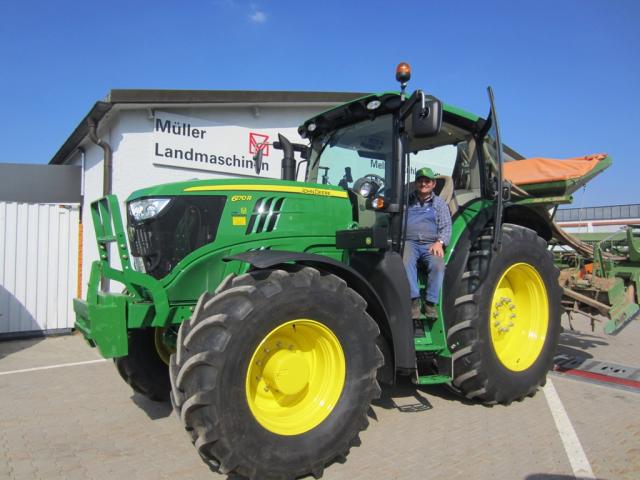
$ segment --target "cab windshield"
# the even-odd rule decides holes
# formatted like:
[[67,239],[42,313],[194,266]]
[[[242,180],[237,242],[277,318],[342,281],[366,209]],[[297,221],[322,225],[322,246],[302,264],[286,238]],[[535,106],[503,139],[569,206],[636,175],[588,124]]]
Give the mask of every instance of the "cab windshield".
[[[348,186],[362,178],[374,176],[384,185],[391,186],[393,171],[393,115],[386,114],[369,121],[361,122],[341,128],[329,133],[313,142],[311,152],[307,181],[316,183]],[[452,176],[459,153],[455,143],[465,140],[465,133],[444,124],[441,138],[431,138],[428,144],[413,144],[409,142],[409,161],[407,178],[412,178],[417,170],[424,167],[430,167],[437,175]]]
[[311,182],[336,185],[348,174],[346,169],[350,168],[350,175],[354,180],[371,174],[386,178],[390,178],[391,173],[393,136],[392,121],[392,114],[387,114],[370,121],[365,121],[330,132],[313,143],[307,181]]

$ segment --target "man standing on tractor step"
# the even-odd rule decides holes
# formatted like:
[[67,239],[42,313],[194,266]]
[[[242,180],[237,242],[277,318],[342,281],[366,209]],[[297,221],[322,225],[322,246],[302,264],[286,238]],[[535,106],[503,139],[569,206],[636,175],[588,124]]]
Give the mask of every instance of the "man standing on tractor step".
[[417,273],[419,262],[425,264],[428,272],[426,293],[425,316],[430,317],[436,317],[437,313],[435,305],[438,301],[439,293],[443,282],[445,269],[444,260],[444,248],[449,243],[451,235],[451,217],[449,209],[445,201],[436,195],[433,191],[436,185],[436,176],[431,168],[425,167],[417,171],[415,177],[415,191],[409,196],[406,235],[403,258],[408,277],[412,302],[412,319],[420,318],[420,297]]

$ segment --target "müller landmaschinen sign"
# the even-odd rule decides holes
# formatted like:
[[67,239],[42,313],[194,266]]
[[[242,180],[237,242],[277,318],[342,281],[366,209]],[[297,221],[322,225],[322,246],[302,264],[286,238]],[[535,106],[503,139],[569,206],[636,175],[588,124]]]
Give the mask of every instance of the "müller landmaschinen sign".
[[156,111],[153,120],[152,151],[153,163],[178,167],[199,169],[248,176],[255,176],[253,154],[259,149],[263,150],[263,166],[260,177],[280,178],[279,160],[275,160],[269,156],[270,150],[268,145],[277,134],[276,129],[252,129],[240,126],[221,125],[208,120]]

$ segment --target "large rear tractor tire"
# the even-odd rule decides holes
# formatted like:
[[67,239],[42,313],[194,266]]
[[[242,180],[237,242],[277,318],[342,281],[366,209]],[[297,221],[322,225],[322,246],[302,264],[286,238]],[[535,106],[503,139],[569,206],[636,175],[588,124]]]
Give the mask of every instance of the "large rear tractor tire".
[[539,386],[544,385],[559,340],[561,308],[561,292],[558,282],[559,270],[554,266],[552,256],[545,241],[532,230],[517,225],[503,224],[502,249],[498,252],[492,251],[490,229],[485,230],[472,247],[466,269],[459,284],[454,307],[455,317],[448,321],[447,332],[448,343],[453,356],[453,389],[468,398],[489,404],[496,403],[506,404],[535,394]]
[[130,330],[128,334],[129,352],[127,356],[113,359],[121,377],[137,392],[155,401],[161,402],[169,400],[171,388],[168,365],[170,351],[161,341],[162,329],[152,328]]
[[203,293],[190,320],[183,323],[178,334],[177,353],[171,357],[172,399],[176,410],[200,455],[212,469],[224,473],[234,472],[251,479],[292,479],[309,474],[320,477],[326,464],[347,454],[351,445],[358,444],[358,433],[367,427],[369,403],[381,393],[375,374],[384,361],[375,342],[380,330],[365,310],[366,302],[337,277],[306,267],[293,273],[280,270],[250,272],[227,281],[213,294]]

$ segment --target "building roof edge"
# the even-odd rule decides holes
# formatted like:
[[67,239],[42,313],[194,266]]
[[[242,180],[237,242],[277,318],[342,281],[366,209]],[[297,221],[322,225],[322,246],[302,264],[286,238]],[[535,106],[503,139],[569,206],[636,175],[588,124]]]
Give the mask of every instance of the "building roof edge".
[[104,101],[98,101],[87,114],[51,159],[48,164],[63,164],[68,157],[73,153],[88,134],[88,127],[87,120],[91,118],[98,124],[107,113],[117,104],[203,104],[211,104],[254,103],[258,104],[279,103],[311,103],[340,104],[365,95],[364,93],[348,92],[314,92],[292,91],[260,91],[228,90],[157,90],[135,89],[112,89]]

